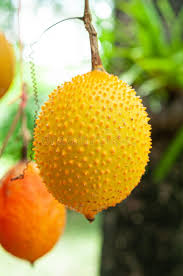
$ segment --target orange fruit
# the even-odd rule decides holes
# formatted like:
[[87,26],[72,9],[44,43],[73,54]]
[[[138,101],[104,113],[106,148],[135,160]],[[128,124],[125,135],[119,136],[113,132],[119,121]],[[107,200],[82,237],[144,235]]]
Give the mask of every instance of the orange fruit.
[[92,221],[95,215],[102,210],[115,205],[127,197],[139,182],[145,171],[145,167],[149,159],[148,156],[151,146],[150,129],[149,120],[141,99],[137,96],[135,91],[123,81],[116,76],[98,70],[94,70],[83,75],[74,77],[71,82],[67,82],[53,91],[48,100],[44,105],[37,121],[37,125],[35,129],[34,142],[35,158],[45,183],[50,191],[56,199],[68,207],[77,211],[85,215],[88,219]]
[[8,42],[4,34],[0,32],[0,99],[6,93],[13,79],[14,75],[15,64],[15,60],[14,53],[12,45]]
[[66,215],[65,207],[56,201],[53,197],[47,190],[39,174],[38,170],[33,162],[27,164],[26,162],[19,162],[14,168],[9,171],[1,181],[0,196],[0,243],[6,250],[15,256],[33,262],[51,250],[52,248],[58,240],[63,231],[65,225]]

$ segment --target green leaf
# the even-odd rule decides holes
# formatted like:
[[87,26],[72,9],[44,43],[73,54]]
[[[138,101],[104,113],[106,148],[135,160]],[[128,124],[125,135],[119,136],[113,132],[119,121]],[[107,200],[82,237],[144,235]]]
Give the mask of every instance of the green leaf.
[[183,23],[183,7],[182,7],[177,16],[172,25],[172,30],[171,35],[172,33],[171,41],[173,50],[176,49],[176,50],[180,49],[180,51],[183,47],[183,41],[182,39],[183,31],[182,27]]
[[169,26],[170,27],[173,25],[170,23],[174,22],[175,19],[176,21],[176,16],[174,11],[171,5],[168,0],[161,0],[157,2],[157,4],[160,10],[162,15],[166,21],[166,22]]

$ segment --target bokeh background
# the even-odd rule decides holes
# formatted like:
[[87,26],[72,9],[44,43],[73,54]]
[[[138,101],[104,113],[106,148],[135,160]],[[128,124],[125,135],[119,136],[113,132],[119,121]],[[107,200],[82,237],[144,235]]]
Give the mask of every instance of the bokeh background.
[[[46,256],[42,258],[32,268],[28,263],[13,257],[0,248],[0,276],[27,276],[31,275],[58,276],[100,276],[160,276],[183,276],[183,161],[182,157],[183,145],[183,1],[180,0],[92,0],[91,5],[94,23],[98,32],[100,51],[105,69],[134,86],[146,105],[151,118],[153,147],[150,163],[140,185],[135,189],[130,197],[119,205],[97,216],[96,221],[90,225],[81,215],[68,211],[68,222],[64,236],[52,251]],[[28,0],[22,1],[21,22],[21,39],[24,46],[24,68],[23,73],[24,81],[28,84],[29,100],[26,110],[29,130],[33,133],[34,115],[36,109],[30,64],[30,60],[34,61],[38,94],[39,106],[47,99],[48,95],[57,85],[69,80],[74,76],[89,71],[91,67],[89,39],[82,22],[75,20],[68,21],[57,25],[42,36],[38,43],[31,46],[40,36],[47,27],[64,18],[83,15],[84,0],[45,0]],[[0,4],[0,30],[5,32],[9,40],[13,43],[17,58],[16,71],[16,77],[8,93],[0,102],[0,145],[2,144],[17,110],[19,102],[17,98],[20,92],[18,36],[18,21],[17,17],[18,5],[18,0],[2,0]],[[0,178],[14,164],[20,159],[22,141],[19,123],[0,161]],[[28,152],[31,157],[31,144]]]

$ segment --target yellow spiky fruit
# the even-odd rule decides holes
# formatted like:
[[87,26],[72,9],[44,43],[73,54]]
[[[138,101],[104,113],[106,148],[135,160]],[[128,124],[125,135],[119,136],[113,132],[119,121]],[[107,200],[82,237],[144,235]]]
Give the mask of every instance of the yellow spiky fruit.
[[151,146],[150,129],[149,120],[141,99],[137,96],[135,91],[123,81],[116,76],[96,70],[76,77],[71,82],[67,82],[53,91],[48,100],[42,108],[35,130],[34,142],[35,150],[35,158],[40,170],[42,176],[49,190],[57,199],[68,207],[77,211],[85,215],[89,220],[93,220],[95,214],[110,206],[114,206],[126,198],[139,182],[148,161],[148,156]]
[[14,76],[14,72],[15,62],[14,54],[12,45],[9,43],[3,33],[0,32],[0,98],[2,98],[9,88]]

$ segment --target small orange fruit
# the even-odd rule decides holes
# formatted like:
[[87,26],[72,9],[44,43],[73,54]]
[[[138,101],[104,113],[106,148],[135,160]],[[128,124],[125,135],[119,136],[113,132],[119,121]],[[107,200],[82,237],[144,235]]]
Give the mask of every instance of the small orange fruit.
[[11,169],[1,181],[0,196],[0,203],[1,207],[0,212],[0,243],[10,253],[20,258],[28,260],[32,263],[45,254],[50,251],[57,241],[62,233],[65,225],[66,214],[65,207],[61,204],[57,202],[47,190],[39,174],[38,170],[33,162],[27,164],[26,162],[21,162]]
[[77,211],[85,215],[88,219],[92,221],[95,215],[102,210],[115,205],[127,197],[139,182],[145,170],[151,146],[150,129],[149,120],[141,99],[137,96],[135,91],[123,81],[116,76],[97,70],[95,70],[80,76],[76,76],[71,82],[67,82],[53,91],[48,100],[43,107],[38,119],[34,137],[35,157],[42,176],[46,185],[55,198],[68,207]]
[[12,45],[7,41],[3,33],[0,32],[0,99],[6,93],[13,79],[14,75],[15,63],[15,59]]

